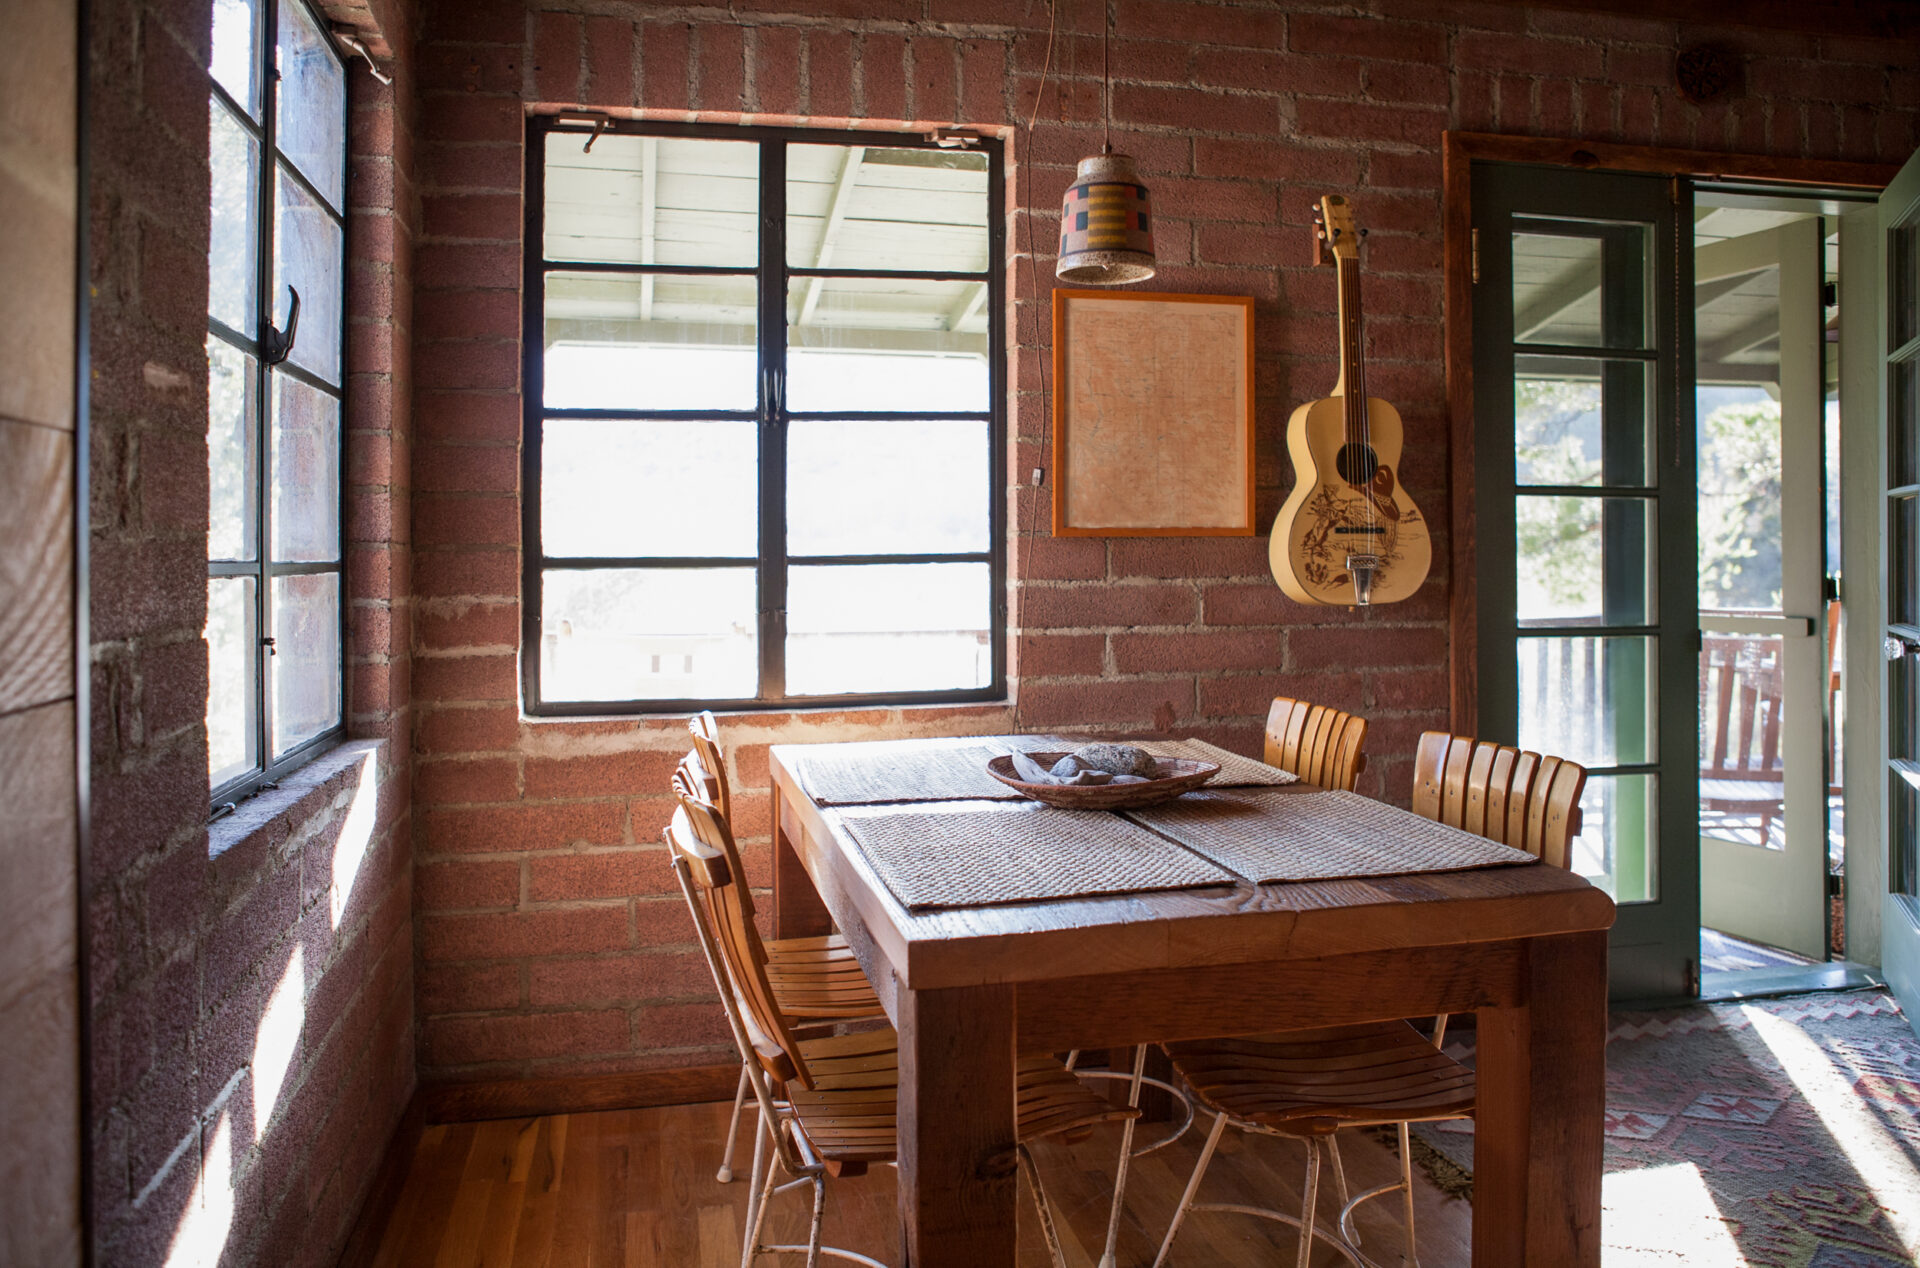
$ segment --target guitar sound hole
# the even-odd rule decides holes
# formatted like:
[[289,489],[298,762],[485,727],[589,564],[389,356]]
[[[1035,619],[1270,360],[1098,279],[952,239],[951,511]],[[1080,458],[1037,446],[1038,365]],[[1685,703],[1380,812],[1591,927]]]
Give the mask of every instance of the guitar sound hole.
[[1336,469],[1341,478],[1352,486],[1365,487],[1371,483],[1380,465],[1377,454],[1369,444],[1349,443],[1342,446],[1336,458]]

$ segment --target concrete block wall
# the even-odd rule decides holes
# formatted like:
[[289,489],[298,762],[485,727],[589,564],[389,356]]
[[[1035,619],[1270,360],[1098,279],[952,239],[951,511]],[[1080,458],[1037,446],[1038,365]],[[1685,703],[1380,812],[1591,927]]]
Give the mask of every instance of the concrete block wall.
[[[1008,136],[1012,440],[1004,489],[1012,507],[1015,701],[1008,707],[750,715],[723,719],[754,882],[767,882],[767,743],[1017,728],[1194,733],[1252,752],[1269,698],[1293,693],[1365,713],[1372,721],[1365,792],[1404,801],[1416,734],[1447,721],[1446,539],[1437,534],[1435,575],[1412,602],[1358,613],[1291,605],[1268,579],[1263,539],[1052,539],[1025,473],[1048,464],[1049,304],[1056,211],[1076,161],[1099,145],[1099,7],[1062,4],[1047,77],[1049,8],[1019,0],[918,0],[880,7],[837,0],[756,0],[727,9],[528,0],[432,0],[420,59],[423,225],[416,275],[415,867],[422,1077],[489,1080],[626,1071],[725,1060],[722,1025],[658,846],[668,771],[687,744],[679,720],[527,721],[517,709],[522,182],[525,114],[573,106],[647,118],[923,131],[956,123]],[[1436,528],[1448,524],[1439,138],[1452,128],[1827,158],[1902,160],[1915,146],[1920,87],[1907,45],[1444,0],[1230,4],[1197,0],[1114,0],[1114,146],[1136,156],[1155,199],[1161,272],[1149,288],[1256,297],[1260,516],[1271,519],[1289,482],[1281,439],[1289,410],[1330,390],[1336,370],[1332,271],[1314,268],[1308,213],[1323,192],[1348,192],[1372,233],[1367,246],[1371,386],[1407,420],[1406,486]],[[1678,49],[1717,42],[1742,58],[1745,80],[1729,99],[1694,106],[1670,87]]]
[[391,89],[351,68],[347,508],[349,627],[347,691],[350,742],[208,828],[204,563],[208,520],[206,319],[210,3],[94,0],[89,41],[92,294],[92,856],[90,877],[94,1242],[97,1263],[333,1264],[414,1086],[410,661],[411,258],[417,222],[413,174],[412,12],[404,0],[325,4],[328,18],[360,29],[399,72]]

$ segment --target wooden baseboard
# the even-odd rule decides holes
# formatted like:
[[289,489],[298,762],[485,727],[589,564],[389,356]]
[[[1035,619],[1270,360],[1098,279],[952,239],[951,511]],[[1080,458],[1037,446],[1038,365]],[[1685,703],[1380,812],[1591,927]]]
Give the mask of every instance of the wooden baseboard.
[[435,1124],[698,1103],[732,1099],[739,1080],[738,1064],[718,1066],[671,1068],[632,1073],[476,1082],[422,1083],[414,1098],[425,1123]]

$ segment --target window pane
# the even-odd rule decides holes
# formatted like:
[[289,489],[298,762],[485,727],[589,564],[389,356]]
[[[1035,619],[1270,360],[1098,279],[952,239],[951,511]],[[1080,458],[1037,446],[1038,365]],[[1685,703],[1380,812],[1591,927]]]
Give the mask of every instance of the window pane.
[[208,616],[204,634],[208,645],[209,671],[207,715],[209,783],[215,789],[259,765],[257,746],[257,708],[255,678],[258,645],[254,578],[211,578],[208,583]]
[[992,679],[990,568],[986,563],[795,567],[790,572],[788,601],[787,684],[790,695],[818,695],[860,692],[931,691],[985,687]]
[[343,235],[337,222],[282,170],[276,172],[278,210],[275,223],[275,324],[286,327],[289,285],[299,291],[301,311],[291,362],[332,383],[340,383],[341,300],[344,282]]
[[1591,776],[1582,794],[1582,832],[1572,845],[1572,868],[1622,903],[1655,901],[1657,894],[1654,886],[1657,831],[1657,777],[1652,775]]
[[758,549],[758,436],[756,423],[744,421],[640,421],[548,420],[543,424],[541,491],[541,545],[548,557],[667,556],[756,556]]
[[788,297],[789,407],[797,411],[894,411],[983,412],[989,409],[989,340],[985,282],[792,278]]
[[272,521],[272,559],[282,562],[330,561],[340,558],[340,407],[337,399],[276,371],[274,375]]
[[1891,622],[1920,626],[1920,498],[1909,495],[1889,500],[1890,523],[1888,595],[1888,617]]
[[989,547],[990,468],[988,423],[974,420],[915,422],[798,420],[790,426],[788,452],[788,552],[793,555],[895,554],[986,551]]
[[1904,651],[1900,657],[1888,664],[1888,754],[1892,759],[1920,760],[1920,660],[1910,651]]
[[1582,624],[1639,625],[1653,622],[1656,565],[1653,553],[1652,501],[1632,498],[1521,496],[1516,499],[1516,558],[1517,614],[1520,624]]
[[1707,837],[1765,848],[1784,849],[1784,803],[1782,637],[1708,634],[1701,639],[1699,700],[1700,832]]
[[[1634,348],[1644,347],[1646,319],[1646,230],[1639,223],[1602,226],[1585,225],[1568,232],[1516,232],[1512,237],[1513,335],[1516,342],[1601,347]],[[1602,287],[1603,259],[1616,281]],[[1516,221],[1543,230],[1549,222]]]
[[1908,224],[1888,232],[1888,244],[1891,256],[1890,267],[1890,293],[1888,297],[1891,333],[1890,350],[1901,348],[1920,330],[1920,226]]
[[238,332],[251,338],[255,333],[257,266],[257,193],[259,178],[258,145],[217,99],[210,103],[211,216],[209,262],[209,315]]
[[1643,487],[1652,484],[1650,459],[1652,410],[1649,404],[1647,367],[1639,362],[1527,356],[1515,358],[1515,481],[1521,485],[1611,485],[1619,487]]
[[211,72],[215,80],[255,119],[259,118],[258,47],[258,6],[253,0],[214,0],[213,12]]
[[1888,429],[1890,452],[1889,486],[1896,487],[1920,483],[1920,356],[1887,366],[1889,401]]
[[1595,767],[1653,761],[1655,638],[1638,636],[1595,636],[1591,637],[1529,637],[1518,640],[1519,746]]
[[758,262],[758,143],[608,134],[597,138],[588,152],[584,133],[550,133],[547,138],[545,178],[545,254],[551,260],[755,268]]
[[256,557],[257,471],[256,439],[258,426],[254,359],[215,336],[209,336],[209,409],[208,432],[210,491],[208,558],[215,560],[251,560]]
[[791,267],[983,272],[988,268],[988,155],[980,152],[825,145],[790,145],[787,150],[788,260]]
[[345,68],[300,0],[281,0],[279,7],[279,42],[277,63],[280,75],[276,116],[276,145],[337,210],[343,208],[345,149]]
[[752,410],[758,403],[756,288],[751,276],[645,276],[555,273],[545,279],[546,346],[543,398],[549,408]]
[[1783,592],[1781,414],[1780,403],[1759,386],[1698,388],[1697,394],[1698,427],[1697,438],[1699,605],[1705,611],[1780,612]]
[[272,733],[275,759],[303,742],[335,727],[341,719],[341,621],[338,573],[280,576],[271,580],[275,647],[268,661],[273,677]]
[[698,569],[547,570],[542,576],[541,695],[546,702],[642,699],[748,699],[756,695],[758,680],[758,631],[755,572],[752,568]]

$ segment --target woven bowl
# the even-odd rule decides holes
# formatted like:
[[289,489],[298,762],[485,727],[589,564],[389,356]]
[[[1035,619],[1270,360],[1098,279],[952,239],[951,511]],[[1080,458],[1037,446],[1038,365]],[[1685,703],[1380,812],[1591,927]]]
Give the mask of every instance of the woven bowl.
[[[1060,808],[1083,810],[1113,810],[1143,807],[1168,801],[1206,783],[1221,770],[1219,764],[1187,759],[1157,758],[1161,772],[1173,771],[1142,783],[1082,786],[1033,784],[1017,778],[1011,756],[997,756],[987,763],[988,774],[1029,798]],[[1034,752],[1026,755],[1044,767],[1050,767],[1066,754],[1059,752]]]

